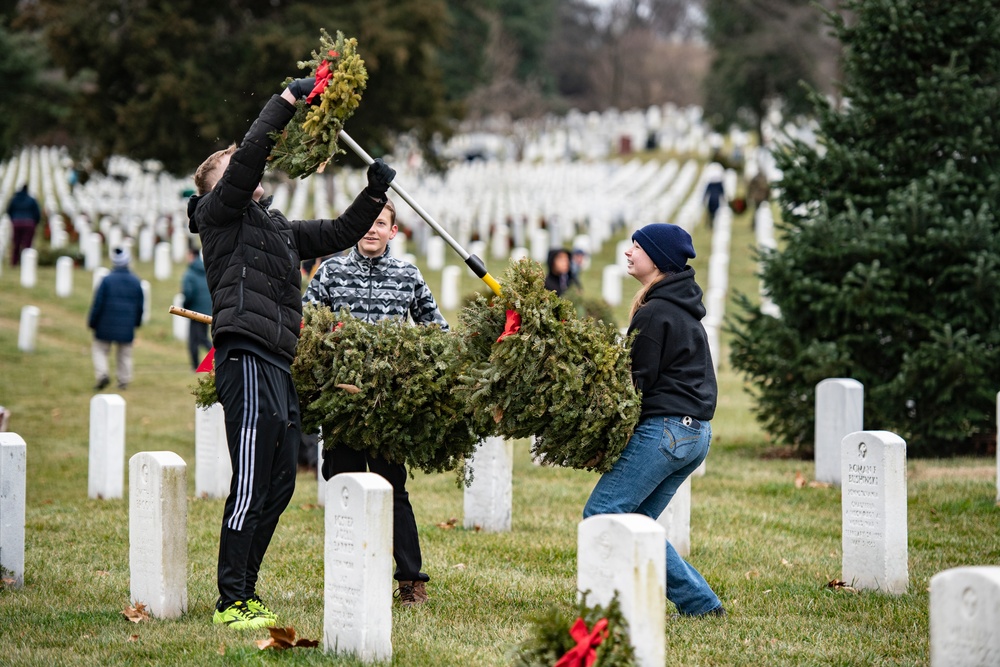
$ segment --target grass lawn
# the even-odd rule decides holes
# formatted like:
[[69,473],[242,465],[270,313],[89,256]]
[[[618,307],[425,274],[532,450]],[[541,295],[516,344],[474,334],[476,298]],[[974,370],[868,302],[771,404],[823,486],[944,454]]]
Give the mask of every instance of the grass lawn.
[[[325,655],[318,648],[260,652],[254,644],[266,631],[239,634],[211,625],[222,501],[194,498],[194,411],[186,347],[173,339],[167,308],[179,286],[180,270],[168,281],[155,281],[151,265],[138,265],[139,274],[152,282],[152,322],[140,330],[135,350],[136,378],[127,390],[127,457],[141,451],[172,450],[188,461],[189,612],[180,620],[130,623],[120,613],[129,604],[128,501],[87,499],[88,419],[93,380],[85,318],[91,295],[91,275],[77,269],[72,298],[55,297],[53,267],[39,269],[39,286],[27,291],[5,259],[0,281],[0,403],[12,410],[11,429],[26,439],[28,450],[25,586],[20,590],[0,589],[0,665],[108,665],[359,664]],[[908,462],[910,588],[904,596],[827,589],[827,582],[840,576],[840,498],[836,488],[795,488],[796,472],[812,479],[811,462],[762,456],[774,447],[752,418],[749,398],[724,357],[720,370],[720,400],[707,476],[693,479],[692,563],[701,570],[731,611],[728,619],[667,621],[667,665],[915,665],[928,663],[928,584],[937,571],[958,566],[1000,563],[1000,508],[995,507],[995,462],[991,458]],[[575,593],[576,526],[596,476],[578,471],[537,467],[531,464],[526,441],[515,444],[513,532],[495,535],[438,526],[462,517],[462,494],[451,475],[416,475],[410,488],[421,537],[431,602],[419,608],[393,608],[393,664],[408,666],[488,666],[509,664],[509,651],[527,632],[530,616],[553,603],[569,604]],[[316,507],[316,476],[302,472],[295,497],[280,524],[262,570],[259,594],[303,637],[322,640],[323,598],[323,510]],[[747,215],[734,220],[730,288],[757,294],[748,247],[753,242]],[[42,308],[37,351],[27,355],[16,350],[20,308],[28,303]],[[595,260],[584,282],[589,293],[600,294],[600,272],[615,250],[611,241]],[[696,233],[698,278],[706,280],[710,233],[702,227]],[[464,292],[480,287],[470,273],[462,277]],[[431,288],[438,289],[440,274],[427,271]],[[619,325],[625,324],[626,304],[618,308]],[[626,301],[638,283],[624,285]],[[498,278],[503,266],[489,267]]]

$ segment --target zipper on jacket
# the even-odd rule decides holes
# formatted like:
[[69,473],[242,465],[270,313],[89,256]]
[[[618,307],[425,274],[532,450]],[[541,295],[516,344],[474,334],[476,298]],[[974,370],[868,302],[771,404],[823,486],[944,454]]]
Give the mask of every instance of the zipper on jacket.
[[244,287],[246,276],[246,266],[242,266],[242,272],[241,279],[239,285],[239,304],[238,313],[243,315],[244,309]]

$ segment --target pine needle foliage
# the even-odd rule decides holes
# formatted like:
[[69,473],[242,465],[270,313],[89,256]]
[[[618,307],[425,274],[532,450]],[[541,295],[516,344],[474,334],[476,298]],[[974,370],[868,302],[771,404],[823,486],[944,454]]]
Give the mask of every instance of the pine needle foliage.
[[479,439],[471,430],[465,406],[453,392],[464,356],[459,354],[462,338],[433,325],[417,327],[393,318],[372,325],[351,317],[346,310],[336,314],[326,307],[307,306],[292,375],[301,401],[303,429],[308,432],[322,431],[326,445],[343,444],[428,473],[459,469],[472,454]]
[[[312,106],[303,100],[296,101],[297,110],[292,120],[276,138],[277,142],[271,153],[270,168],[286,172],[291,178],[303,178],[323,169],[334,156],[344,152],[338,145],[339,133],[360,104],[362,91],[366,88],[368,75],[363,61],[357,53],[357,39],[346,39],[339,30],[334,41],[325,30],[321,30],[321,49],[312,53],[312,59],[297,63],[300,68],[309,68],[310,76],[315,76],[325,62],[333,77],[320,96],[320,105]],[[284,83],[292,83],[291,77]]]
[[[457,391],[471,411],[474,430],[482,436],[497,435],[514,439],[535,436],[533,453],[553,465],[606,472],[614,464],[634,430],[640,412],[640,398],[631,380],[629,348],[613,324],[577,316],[577,306],[544,288],[544,275],[538,263],[525,259],[510,265],[502,280],[503,294],[490,300],[480,295],[459,314],[466,345],[462,350],[471,356]],[[520,331],[497,342],[504,329],[507,310],[515,310],[520,317]]]
[[602,619],[608,619],[607,636],[597,648],[595,666],[606,667],[632,667],[636,664],[633,648],[630,641],[627,622],[621,612],[617,593],[605,608],[600,605],[587,606],[585,593],[572,608],[554,606],[532,618],[531,635],[516,648],[512,663],[513,667],[551,667],[564,655],[576,646],[576,640],[569,634],[569,629],[579,617],[585,621],[588,630],[592,630],[595,624]]
[[200,374],[195,385],[191,391],[195,398],[196,406],[200,408],[208,408],[218,402],[218,397],[215,384],[215,373],[214,370],[208,373]]

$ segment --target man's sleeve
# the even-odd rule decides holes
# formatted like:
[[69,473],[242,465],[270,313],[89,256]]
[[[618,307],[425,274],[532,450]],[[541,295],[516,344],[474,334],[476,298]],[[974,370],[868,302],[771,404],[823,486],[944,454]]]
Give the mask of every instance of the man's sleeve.
[[419,270],[414,267],[415,277],[414,299],[410,306],[410,313],[414,322],[418,324],[439,324],[444,331],[449,330],[449,325],[441,313],[431,292]]
[[357,244],[371,228],[383,208],[383,203],[372,198],[362,191],[342,215],[333,220],[327,219],[303,221],[290,221],[296,244],[301,259],[310,259],[341,252],[350,248]]

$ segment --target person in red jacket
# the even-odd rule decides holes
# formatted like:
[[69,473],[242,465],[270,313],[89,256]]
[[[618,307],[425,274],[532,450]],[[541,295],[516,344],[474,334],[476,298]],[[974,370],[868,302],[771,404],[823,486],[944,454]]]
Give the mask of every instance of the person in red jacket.
[[277,135],[293,117],[297,100],[311,94],[315,79],[297,79],[268,101],[239,145],[212,154],[195,173],[196,195],[188,202],[189,230],[200,235],[207,279],[212,299],[212,335],[215,348],[216,390],[223,408],[233,471],[230,493],[225,504],[218,561],[218,600],[212,621],[237,630],[273,626],[277,618],[256,593],[259,569],[279,519],[293,494],[301,434],[299,401],[289,370],[295,354],[302,316],[300,259],[324,256],[352,247],[365,235],[385,205],[387,189],[396,172],[379,160],[368,168],[368,185],[337,220],[289,221],[264,198],[261,178]]

